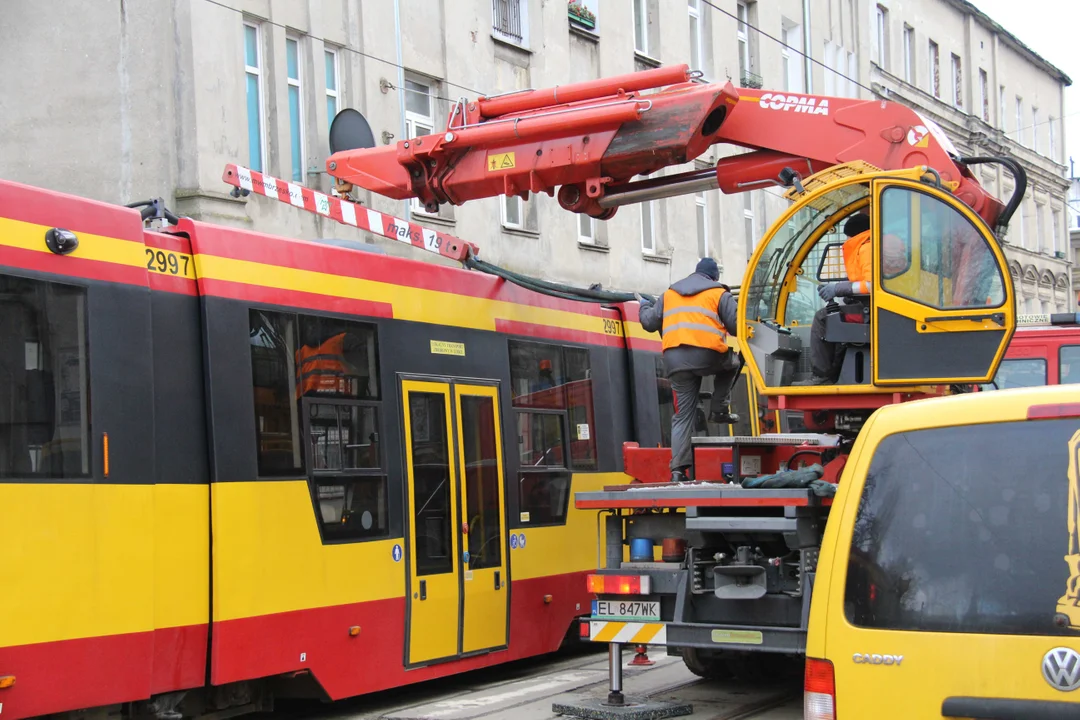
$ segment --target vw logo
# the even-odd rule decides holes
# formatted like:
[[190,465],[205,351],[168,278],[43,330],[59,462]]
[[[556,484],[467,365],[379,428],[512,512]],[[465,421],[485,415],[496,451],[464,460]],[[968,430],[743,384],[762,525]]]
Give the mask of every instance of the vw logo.
[[1042,661],[1042,673],[1046,682],[1056,689],[1065,692],[1073,691],[1080,687],[1080,654],[1071,648],[1059,647],[1046,652]]

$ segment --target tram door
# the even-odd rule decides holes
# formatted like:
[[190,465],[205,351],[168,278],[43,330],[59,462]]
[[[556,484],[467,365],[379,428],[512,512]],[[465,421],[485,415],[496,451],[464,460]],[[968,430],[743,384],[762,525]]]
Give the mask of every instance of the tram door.
[[501,437],[496,387],[443,382],[402,381],[408,488],[410,565],[407,661],[411,665],[499,648],[506,646],[508,607],[506,539],[502,526],[505,504]]

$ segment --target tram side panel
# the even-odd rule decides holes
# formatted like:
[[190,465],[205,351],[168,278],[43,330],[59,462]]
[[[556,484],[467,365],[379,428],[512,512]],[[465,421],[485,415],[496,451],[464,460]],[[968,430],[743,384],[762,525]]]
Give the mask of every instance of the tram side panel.
[[[152,303],[141,220],[137,212],[0,181],[0,388],[0,542],[5,548],[5,589],[0,601],[4,630],[0,635],[0,675],[15,675],[14,685],[0,691],[5,719],[143,699],[158,691],[181,689],[202,682],[205,657],[198,652],[198,638],[205,635],[207,595],[199,589],[207,569],[205,525],[193,548],[203,547],[202,564],[187,562],[188,520],[196,529],[207,508],[199,507],[197,486],[173,492],[173,486],[157,485],[159,464],[156,454]],[[79,245],[67,254],[52,251],[45,240],[56,227],[69,230]]]
[[[572,493],[626,481],[617,464],[625,431],[612,399],[627,383],[614,375],[624,352],[621,337],[606,337],[603,311],[560,302],[558,308],[523,305],[488,278],[416,262],[190,224],[202,299],[211,442],[213,550],[213,636],[211,682],[216,685],[309,670],[332,699],[476,668],[557,649],[575,617],[589,612],[584,576],[595,564],[596,516],[572,508]],[[448,520],[438,505],[410,504],[407,462],[418,480],[413,488],[434,497],[439,483],[420,485],[447,457],[438,440],[444,431],[457,469],[459,428],[445,429],[446,403],[497,386],[505,488],[501,539],[509,577],[497,578],[509,596],[508,647],[470,649],[460,630],[460,602],[468,602],[473,565],[464,556],[464,534],[433,555],[431,533],[441,534]],[[415,554],[428,551],[426,572],[446,565],[459,576],[457,602],[438,631],[457,634],[430,652],[410,622],[410,604],[425,601]],[[555,358],[590,388],[571,395],[567,408],[529,408],[514,397],[535,394],[541,360]],[[534,415],[546,415],[560,442],[533,448]],[[343,386],[334,387],[334,366],[319,364],[344,346],[351,355]],[[511,347],[533,346],[535,366],[523,374],[511,369]],[[465,521],[462,488],[450,526],[455,534]],[[564,485],[543,482],[545,473],[570,477]],[[539,487],[548,503],[521,497]],[[475,475],[475,468],[456,473],[463,480]],[[406,438],[405,419],[419,434]],[[387,277],[416,284],[391,285]],[[592,408],[576,402],[588,396]]]

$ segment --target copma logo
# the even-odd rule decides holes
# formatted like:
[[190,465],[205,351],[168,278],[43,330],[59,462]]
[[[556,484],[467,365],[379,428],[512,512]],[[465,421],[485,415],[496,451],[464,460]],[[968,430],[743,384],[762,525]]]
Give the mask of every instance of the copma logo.
[[1069,692],[1080,688],[1080,654],[1070,648],[1058,647],[1047,652],[1042,661],[1042,672],[1045,680],[1055,689],[1065,692]]
[[774,93],[765,93],[760,97],[759,104],[764,109],[778,110],[817,115],[829,115],[829,99]]

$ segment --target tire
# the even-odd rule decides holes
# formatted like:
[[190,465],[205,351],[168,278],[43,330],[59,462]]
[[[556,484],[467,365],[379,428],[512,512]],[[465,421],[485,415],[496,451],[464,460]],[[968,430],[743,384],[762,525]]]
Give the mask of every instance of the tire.
[[702,678],[712,680],[726,680],[733,676],[725,659],[713,653],[696,648],[683,648],[681,652],[683,661],[689,671]]

